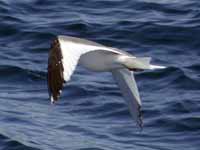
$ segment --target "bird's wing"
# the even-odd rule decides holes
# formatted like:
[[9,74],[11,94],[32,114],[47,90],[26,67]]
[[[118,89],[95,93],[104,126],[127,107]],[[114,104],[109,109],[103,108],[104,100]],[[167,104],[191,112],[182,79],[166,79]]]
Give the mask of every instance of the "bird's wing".
[[72,74],[75,69],[81,55],[85,54],[85,53],[97,50],[102,50],[112,52],[119,54],[121,54],[122,53],[113,48],[107,47],[103,45],[84,39],[77,38],[68,36],[59,36],[58,39],[60,44],[60,48],[63,56],[62,63],[63,61],[64,71],[64,77],[65,81],[69,81]]
[[142,128],[143,123],[142,122],[141,107],[141,102],[137,86],[136,82],[133,75],[133,72],[129,71],[129,70],[125,68],[123,69],[113,70],[112,73],[114,78],[118,84],[120,89],[121,89],[123,95],[128,105],[129,110],[131,114],[136,121],[140,128]]
[[48,66],[48,82],[49,94],[52,102],[53,102],[59,98],[61,91],[62,90],[64,81],[66,81],[70,80],[70,78],[75,69],[81,55],[85,54],[85,53],[97,50],[102,50],[112,52],[118,54],[128,54],[125,52],[123,52],[117,49],[109,47],[87,40],[68,36],[58,36],[58,38],[52,43],[51,48],[49,53]]

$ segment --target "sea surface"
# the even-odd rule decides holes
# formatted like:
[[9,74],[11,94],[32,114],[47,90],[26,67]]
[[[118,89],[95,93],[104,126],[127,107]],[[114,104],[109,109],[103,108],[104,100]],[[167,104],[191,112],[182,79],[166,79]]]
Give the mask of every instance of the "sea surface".
[[[0,150],[200,150],[200,145],[200,0],[57,0],[0,0],[0,7]],[[79,66],[76,70],[71,81],[67,83],[63,91],[61,98],[55,105],[51,105],[48,95],[47,80],[47,66],[50,44],[57,35],[69,35],[89,39],[105,45],[122,49],[136,56],[151,56],[153,64],[166,65],[167,69],[141,72],[135,74],[142,101],[142,107],[144,126],[142,132],[136,125],[130,115],[125,102],[110,73],[99,73],[91,72]]]

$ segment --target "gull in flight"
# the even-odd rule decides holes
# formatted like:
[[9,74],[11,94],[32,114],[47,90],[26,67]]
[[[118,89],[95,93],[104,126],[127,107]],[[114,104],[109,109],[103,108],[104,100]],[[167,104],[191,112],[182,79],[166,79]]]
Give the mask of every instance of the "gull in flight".
[[121,91],[128,106],[131,115],[134,119],[139,127],[143,128],[142,127],[141,102],[140,97],[134,76],[134,72],[143,70],[148,69],[152,70],[155,69],[162,69],[166,67],[162,66],[152,65],[150,63],[151,57],[136,57],[124,51],[112,47],[108,47],[98,43],[84,39],[68,36],[58,36],[52,43],[51,48],[49,53],[48,64],[48,85],[49,95],[52,103],[58,100],[65,82],[69,81],[78,63],[79,64],[88,69],[93,71],[102,72],[111,72]]

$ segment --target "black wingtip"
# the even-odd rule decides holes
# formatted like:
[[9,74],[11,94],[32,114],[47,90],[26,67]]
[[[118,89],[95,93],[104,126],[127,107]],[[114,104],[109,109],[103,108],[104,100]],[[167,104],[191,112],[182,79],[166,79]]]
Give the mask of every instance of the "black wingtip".
[[140,129],[140,132],[144,131],[143,130],[143,117],[141,107],[140,105],[138,109],[139,112],[138,119],[137,123]]
[[63,87],[64,81],[64,74],[63,76],[64,68],[62,62],[63,57],[58,38],[57,38],[52,42],[49,54],[48,63],[48,86],[49,96],[51,100],[51,102],[54,102],[58,100],[60,96]]

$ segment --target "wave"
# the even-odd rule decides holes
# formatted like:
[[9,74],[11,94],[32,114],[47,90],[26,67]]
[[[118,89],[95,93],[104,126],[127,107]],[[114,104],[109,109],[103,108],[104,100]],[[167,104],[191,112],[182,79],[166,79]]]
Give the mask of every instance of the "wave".
[[12,81],[17,82],[15,81],[19,81],[23,82],[23,81],[31,79],[32,80],[46,80],[47,73],[46,72],[33,70],[23,68],[16,66],[1,65],[0,68],[0,72],[1,72],[0,76],[0,80],[3,82]]
[[185,114],[185,116],[181,115],[183,116],[172,114],[173,115],[163,114],[161,116],[153,118],[152,117],[150,121],[147,121],[146,125],[147,129],[149,127],[158,127],[158,130],[163,130],[175,133],[176,132],[182,132],[187,133],[194,132],[199,130],[198,128],[200,124],[199,123],[199,117],[190,115],[189,114]]
[[[199,112],[200,66],[198,61],[200,56],[199,49],[199,30],[200,22],[199,1],[195,0],[185,1],[178,0],[174,1],[166,0],[159,1],[149,0],[126,1],[122,0],[115,1],[81,1],[73,0],[56,2],[39,0],[21,1],[2,0],[0,4],[0,16],[2,21],[0,25],[0,79],[1,85],[0,108],[1,112],[0,149],[28,149],[37,150],[31,145],[44,149],[71,149],[88,150],[96,149],[101,150],[106,148],[111,149],[173,149],[185,149],[189,146],[194,149],[199,146],[200,125]],[[168,69],[139,72],[135,74],[143,105],[142,110],[144,118],[144,130],[139,133],[132,119],[120,90],[112,79],[105,74],[97,75],[78,68],[71,80],[63,90],[60,101],[51,107],[47,98],[48,91],[46,81],[48,52],[51,42],[56,36],[61,34],[86,38],[106,45],[124,49],[137,56],[151,56],[156,64],[169,65]],[[2,131],[9,131],[14,136],[8,136]]]
[[[153,81],[155,84],[154,83],[155,88],[157,85],[162,85],[163,90],[165,90],[167,88],[172,88],[188,90],[197,90],[200,88],[200,84],[198,80],[194,78],[183,69],[175,67],[169,67],[166,69],[154,71],[148,71],[141,73],[137,76],[139,79],[140,80],[144,80],[141,82],[148,82],[148,83]],[[194,67],[192,66],[191,66],[192,68]]]
[[34,147],[27,146],[20,142],[15,140],[13,140],[1,134],[0,135],[0,149],[8,150],[6,149],[13,150],[20,150],[24,149],[29,150],[39,150],[38,148],[34,148]]

